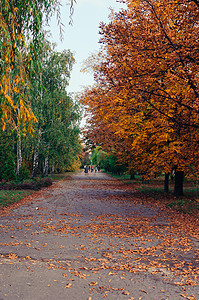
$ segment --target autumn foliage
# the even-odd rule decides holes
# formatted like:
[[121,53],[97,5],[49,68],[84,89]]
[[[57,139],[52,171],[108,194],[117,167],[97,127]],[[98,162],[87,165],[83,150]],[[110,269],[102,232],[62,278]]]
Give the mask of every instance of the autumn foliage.
[[198,1],[150,0],[140,0],[134,1],[126,0],[127,9],[111,14],[109,23],[100,25],[100,37],[101,48],[98,62],[91,60],[89,68],[93,68],[96,85],[90,89],[85,90],[81,97],[81,101],[86,105],[92,116],[85,133],[98,144],[103,144],[104,148],[116,151],[121,159],[127,161],[130,168],[145,174],[154,174],[163,171],[168,174],[173,170],[183,172],[187,175],[196,177],[198,173],[199,152],[198,146],[199,110],[198,85],[199,37],[198,16],[199,10]]
[[[21,124],[30,131],[32,130],[32,125],[36,120],[36,118],[30,107],[29,90],[28,69],[32,63],[32,59],[36,56],[39,48],[39,39],[42,34],[42,27],[56,11],[58,18],[58,23],[61,23],[60,16],[60,4],[58,1],[50,0],[40,0],[36,1],[26,0],[20,1],[22,0],[4,0],[0,2],[0,36],[1,40],[0,47],[0,102],[1,106],[0,113],[0,117],[3,122],[3,130],[8,123],[16,130],[19,132],[19,128]],[[69,1],[71,12],[72,15],[74,0]]]
[[[49,0],[39,0],[35,1],[29,0],[4,0],[0,2],[0,135],[1,139],[0,148],[0,180],[14,180],[17,174],[18,179],[26,173],[28,178],[28,173],[35,177],[38,170],[42,170],[43,175],[47,175],[51,167],[52,172],[58,170],[60,171],[66,168],[75,169],[78,164],[78,154],[80,149],[79,142],[79,131],[78,126],[79,112],[78,107],[68,95],[66,91],[74,58],[70,51],[57,52],[54,45],[47,41],[44,31],[44,26],[49,21],[53,14],[56,14],[59,28],[62,33],[62,27],[60,10],[61,4],[59,1]],[[69,0],[71,17],[75,0]],[[48,165],[51,159],[52,164]]]

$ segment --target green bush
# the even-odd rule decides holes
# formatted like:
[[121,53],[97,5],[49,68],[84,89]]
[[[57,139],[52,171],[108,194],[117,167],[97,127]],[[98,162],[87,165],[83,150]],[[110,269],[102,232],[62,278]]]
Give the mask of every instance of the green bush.
[[19,173],[17,177],[18,180],[23,181],[24,179],[28,179],[30,175],[30,171],[25,167],[27,166],[21,166]]
[[27,182],[25,181],[21,182],[17,181],[13,181],[8,183],[1,183],[0,186],[0,190],[38,190],[44,187],[48,187],[52,185],[52,180],[50,179],[46,178],[44,179],[31,181]]
[[15,165],[14,160],[12,155],[10,153],[7,158],[3,167],[2,178],[3,179],[7,181],[15,180],[16,178],[15,169]]

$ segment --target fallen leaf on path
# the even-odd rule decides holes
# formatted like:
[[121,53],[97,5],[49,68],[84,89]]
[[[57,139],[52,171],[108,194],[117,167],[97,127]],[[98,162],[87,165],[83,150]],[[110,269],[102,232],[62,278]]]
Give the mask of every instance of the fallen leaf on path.
[[93,282],[89,283],[90,286],[94,286],[98,284],[98,282]]
[[180,296],[185,298],[189,300],[197,300],[195,296],[188,296],[181,294]]
[[10,259],[15,259],[19,257],[14,253],[11,253],[6,256]]
[[126,291],[125,291],[121,293],[125,295],[130,295],[130,292]]
[[72,284],[70,283],[69,283],[64,287],[67,288],[71,288]]
[[110,271],[108,275],[117,275],[117,273],[114,273]]
[[144,290],[140,290],[140,291],[145,293],[148,294],[148,292]]

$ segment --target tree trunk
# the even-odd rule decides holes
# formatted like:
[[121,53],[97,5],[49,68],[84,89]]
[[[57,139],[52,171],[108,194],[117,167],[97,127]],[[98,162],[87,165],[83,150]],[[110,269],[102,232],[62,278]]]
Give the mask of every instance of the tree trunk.
[[18,133],[17,149],[17,164],[16,175],[19,175],[19,173],[22,163],[22,151],[21,147],[22,149],[21,139],[21,135],[22,134]]
[[183,188],[184,172],[182,171],[176,171],[175,174],[175,179],[174,194],[176,196],[182,196],[183,194]]
[[130,171],[130,180],[135,180],[135,173],[132,171]]
[[148,184],[149,182],[149,180],[147,178],[146,180],[144,176],[142,176],[142,184]]
[[41,140],[41,129],[39,129],[38,134],[38,141],[35,149],[34,152],[33,164],[32,177],[35,177],[37,173],[38,166],[39,160],[39,147]]
[[35,148],[34,153],[33,164],[32,177],[35,177],[37,173],[38,166],[39,160],[39,154],[38,147],[36,147],[36,150]]
[[52,163],[52,172],[54,175],[55,170],[54,161]]
[[167,193],[169,192],[169,173],[165,173],[164,189],[164,192]]
[[49,161],[47,156],[44,161],[43,168],[43,176],[47,176],[48,175]]

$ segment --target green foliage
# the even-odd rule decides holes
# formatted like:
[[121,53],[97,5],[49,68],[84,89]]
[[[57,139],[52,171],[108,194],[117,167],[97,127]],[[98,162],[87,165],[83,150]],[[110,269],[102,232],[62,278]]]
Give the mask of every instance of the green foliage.
[[120,175],[126,171],[126,166],[122,163],[119,162],[116,156],[112,154],[113,155],[108,155],[105,157],[104,166],[103,166],[105,170],[105,171],[110,172],[114,174]]
[[[34,116],[30,108],[28,95],[29,85],[27,78],[27,73],[26,66],[33,64],[32,60],[37,58],[38,50],[40,47],[42,32],[42,27],[45,21],[48,21],[55,12],[57,14],[58,24],[62,26],[60,15],[60,2],[52,0],[39,0],[35,1],[27,0],[12,0],[14,1],[5,0],[0,2],[0,85],[0,95],[2,104],[1,108],[3,112],[2,117],[4,129],[9,123],[16,131],[22,124],[29,129],[32,129],[32,124],[35,120]],[[71,0],[70,2],[72,10],[73,5],[73,1]]]
[[179,200],[175,200],[167,205],[170,207],[171,207],[171,208],[181,212],[187,213],[191,213],[195,211],[195,210],[199,210],[199,204],[196,200],[192,199],[177,199]]
[[111,172],[111,173],[120,175],[126,171],[126,166],[124,163],[120,163],[116,156],[117,155],[111,154],[113,153],[108,153],[102,150],[101,147],[96,147],[93,152],[91,159],[92,159],[92,164],[99,166],[100,166],[100,168],[105,170],[107,172]]
[[6,158],[2,172],[2,179],[6,180],[7,181],[14,180],[16,179],[15,166],[14,160],[12,155],[10,153]]
[[[19,124],[16,131],[11,131],[7,126],[5,131],[0,130],[1,141],[0,142],[0,179],[8,180],[23,180],[29,177],[32,173],[35,154],[37,152],[37,166],[35,163],[35,170],[40,174],[44,173],[44,166],[46,176],[48,171],[57,172],[62,172],[74,170],[78,168],[78,159],[81,149],[79,137],[79,120],[81,111],[78,103],[69,96],[66,91],[66,87],[68,84],[72,67],[74,60],[72,53],[68,51],[59,52],[55,51],[55,46],[50,43],[41,36],[37,54],[37,60],[32,59],[30,64],[27,65],[27,70],[29,85],[29,97],[31,108],[38,121],[33,124],[33,131],[31,135],[29,131],[25,132],[23,122]],[[22,165],[16,178],[17,152],[19,146],[22,153]],[[20,136],[21,146],[18,142]]]
[[[59,26],[62,27],[60,12],[61,2],[52,0],[39,0],[35,1],[27,0],[21,1],[11,0],[0,1],[0,35],[1,39],[0,46],[0,100],[1,104],[0,113],[0,117],[2,121],[1,128],[8,130],[9,125],[15,133],[7,133],[0,132],[0,137],[3,137],[0,143],[0,179],[8,180],[15,179],[15,169],[17,169],[17,174],[21,165],[21,161],[25,162],[18,176],[20,180],[27,178],[32,171],[33,157],[35,149],[37,147],[41,167],[46,158],[54,164],[63,157],[61,164],[64,165],[69,156],[71,168],[80,149],[79,143],[78,122],[79,115],[72,100],[66,93],[66,87],[68,83],[72,66],[74,59],[72,54],[69,50],[60,52],[55,51],[51,44],[46,41],[42,29],[44,22],[49,20],[54,13],[56,14]],[[64,147],[63,142],[70,134],[73,141],[68,143],[70,148],[72,143],[75,147],[72,150]],[[69,0],[71,15],[75,0]],[[64,154],[59,152],[60,148],[64,148]],[[17,154],[22,152],[22,156],[17,158]],[[33,137],[29,134],[34,132]],[[48,170],[48,166],[44,169]]]
[[6,131],[2,131],[2,123],[0,123],[0,180],[2,180],[2,179],[7,181],[16,179],[15,169],[15,160],[14,162],[15,155],[13,151],[13,145],[14,147],[13,140],[13,136],[11,131],[7,128],[7,130]]
[[[63,172],[74,169],[76,164],[75,163],[81,150],[79,138],[79,124],[80,112],[79,105],[66,93],[66,87],[68,84],[72,67],[74,60],[72,53],[68,50],[68,51],[57,52],[54,45],[50,43],[43,37],[40,42],[40,47],[37,55],[37,59],[31,67],[30,71],[31,89],[31,107],[38,121],[34,126],[35,131],[33,135],[28,137],[25,141],[26,160],[32,166],[32,158],[36,151],[38,152],[38,160],[39,162],[37,172],[38,170],[40,174],[45,172],[43,170],[46,162],[48,163],[47,168],[56,172]],[[45,173],[49,171],[46,169]]]
[[92,154],[92,161],[93,165],[100,166],[102,168],[104,168],[104,164],[106,159],[107,153],[101,149],[102,148],[97,146],[94,150]]
[[28,179],[30,176],[30,172],[25,165],[22,165],[21,169],[20,167],[19,175],[17,177],[18,180],[23,181],[24,179]]

